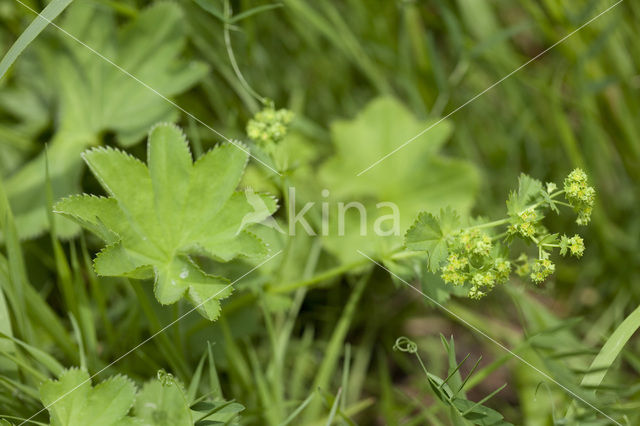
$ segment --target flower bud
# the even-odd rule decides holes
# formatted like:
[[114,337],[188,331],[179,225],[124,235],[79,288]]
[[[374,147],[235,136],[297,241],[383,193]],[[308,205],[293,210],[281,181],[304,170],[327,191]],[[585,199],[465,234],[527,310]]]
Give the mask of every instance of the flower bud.
[[534,282],[539,284],[545,281],[547,277],[551,275],[555,270],[555,265],[549,259],[545,258],[543,259],[537,259],[531,267],[531,271],[530,277]]
[[580,225],[585,225],[589,223],[591,214],[595,199],[595,189],[587,185],[587,175],[581,169],[577,168],[570,173],[564,181],[564,185],[565,197],[578,216],[576,222]]
[[293,113],[286,109],[275,110],[271,105],[256,113],[254,117],[248,122],[246,131],[249,137],[256,142],[263,145],[271,143],[277,143],[283,139],[286,135],[288,127],[293,118]]

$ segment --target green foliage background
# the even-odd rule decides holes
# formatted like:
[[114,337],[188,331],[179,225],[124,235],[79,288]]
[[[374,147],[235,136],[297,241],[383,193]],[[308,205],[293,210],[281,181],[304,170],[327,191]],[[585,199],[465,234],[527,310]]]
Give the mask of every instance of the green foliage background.
[[[255,161],[248,164],[241,186],[272,193],[285,203],[285,185],[295,185],[301,202],[322,200],[320,189],[329,188],[331,201],[361,199],[373,210],[377,201],[392,200],[403,208],[403,233],[421,210],[436,212],[449,204],[473,216],[503,217],[506,197],[522,171],[543,181],[560,182],[575,166],[586,170],[598,195],[591,226],[583,234],[587,248],[583,259],[559,261],[555,276],[539,288],[515,279],[479,302],[467,300],[423,269],[387,254],[401,242],[389,240],[297,236],[289,241],[270,229],[256,229],[259,238],[286,253],[238,282],[215,324],[193,313],[105,371],[100,370],[190,309],[188,304],[161,306],[155,301],[150,281],[95,276],[90,262],[102,243],[69,221],[49,212],[59,198],[81,192],[103,194],[97,181],[85,168],[79,153],[96,146],[120,147],[138,158],[146,159],[146,134],[157,121],[175,122],[185,130],[195,158],[222,141],[207,125],[230,138],[246,141],[245,124],[262,107],[235,74],[225,41],[224,2],[215,0],[146,1],[126,0],[76,0],[54,22],[189,112],[185,113],[53,27],[46,27],[16,60],[0,81],[0,333],[0,414],[16,424],[39,411],[51,397],[38,389],[47,378],[62,377],[62,368],[81,367],[122,391],[119,422],[129,406],[141,418],[160,418],[135,407],[135,398],[168,401],[178,424],[209,420],[245,424],[468,424],[454,412],[508,384],[484,404],[514,424],[614,424],[468,327],[466,321],[499,341],[622,424],[639,424],[639,339],[632,337],[640,322],[636,309],[640,302],[640,120],[640,3],[626,0],[460,110],[460,106],[613,4],[601,1],[505,0],[323,1],[284,0],[271,9],[268,2],[233,1],[229,37],[239,69],[255,91],[297,114],[289,135],[280,145],[276,167],[287,171],[281,179]],[[16,0],[0,3],[0,44],[3,55],[36,16]],[[461,382],[479,356],[483,356],[456,408],[432,387],[449,376]],[[200,258],[202,268],[235,280],[260,263],[255,259],[218,262]],[[455,110],[450,118],[360,178],[353,176],[393,147]],[[357,254],[359,248],[448,307],[451,316]],[[401,334],[414,340],[431,376],[425,377],[417,360],[391,348]],[[549,216],[549,228],[574,231],[573,218]],[[55,424],[83,424],[50,418],[45,410],[33,420]],[[162,389],[155,378],[161,368],[173,374]],[[41,12],[48,1],[22,0],[28,6]],[[458,377],[455,366],[470,354]],[[286,226],[286,210],[276,216]]]

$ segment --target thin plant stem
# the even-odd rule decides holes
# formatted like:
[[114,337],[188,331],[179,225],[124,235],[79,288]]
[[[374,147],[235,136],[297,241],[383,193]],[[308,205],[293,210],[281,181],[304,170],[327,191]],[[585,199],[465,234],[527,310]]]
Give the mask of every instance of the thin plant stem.
[[509,222],[509,218],[502,218],[504,219],[497,220],[490,222],[485,223],[464,228],[462,229],[467,230],[478,229],[495,227],[498,226],[505,224]]
[[288,284],[277,286],[267,288],[267,291],[273,293],[287,293],[293,290],[304,287],[309,287],[313,285],[330,279],[343,274],[349,271],[368,264],[368,259],[364,259],[342,265],[326,271],[307,279]]
[[268,104],[268,99],[262,96],[256,91],[251,86],[246,80],[241,72],[236,60],[231,43],[230,34],[230,19],[232,15],[231,4],[230,6],[229,0],[225,0],[224,5],[224,13],[225,17],[224,26],[224,37],[225,45],[233,70],[241,84],[247,92],[257,100],[264,105]]

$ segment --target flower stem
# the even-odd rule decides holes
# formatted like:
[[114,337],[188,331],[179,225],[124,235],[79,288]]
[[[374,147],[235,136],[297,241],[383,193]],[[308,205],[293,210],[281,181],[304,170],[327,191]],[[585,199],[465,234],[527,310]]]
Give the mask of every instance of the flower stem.
[[509,222],[509,218],[504,218],[502,219],[482,224],[476,225],[470,227],[462,228],[465,230],[488,228],[499,226],[505,224]]
[[508,232],[504,232],[502,233],[492,237],[491,239],[494,241],[500,240],[502,238],[508,235]]
[[268,100],[253,89],[244,77],[238,65],[231,45],[230,34],[230,25],[229,21],[232,15],[232,12],[229,0],[225,0],[224,5],[224,15],[225,19],[224,24],[224,40],[229,59],[233,70],[244,89],[253,97],[261,103],[261,104],[266,105]]
[[555,204],[561,205],[572,208],[574,207],[572,206],[568,203],[560,201],[555,201]]
[[391,259],[396,260],[415,257],[423,256],[425,255],[425,251],[414,251],[404,250],[406,251],[402,251],[395,253],[391,254],[390,257]]
[[[461,229],[465,230],[479,229],[486,228],[490,228],[498,226],[509,223],[510,217],[505,218],[485,223],[464,228]],[[528,206],[523,209],[521,213],[522,213],[530,209],[534,209],[542,204],[547,201],[543,200]],[[550,198],[553,199],[566,191],[560,190],[550,195]],[[565,205],[571,207],[569,204],[560,201],[556,201],[557,204]]]
[[343,274],[353,269],[366,265],[370,261],[366,258],[354,262],[341,265],[316,275],[310,278],[299,281],[278,286],[269,286],[266,290],[271,293],[287,293],[298,288],[309,287],[313,285],[330,279]]
[[[522,213],[527,210],[532,209],[534,209],[542,204],[543,204],[547,201],[546,200],[542,200],[532,205],[526,207],[521,213]],[[564,193],[566,191],[562,190],[560,190],[554,193],[549,196],[550,199],[553,199],[559,195]],[[558,203],[563,203],[561,202],[555,202]]]

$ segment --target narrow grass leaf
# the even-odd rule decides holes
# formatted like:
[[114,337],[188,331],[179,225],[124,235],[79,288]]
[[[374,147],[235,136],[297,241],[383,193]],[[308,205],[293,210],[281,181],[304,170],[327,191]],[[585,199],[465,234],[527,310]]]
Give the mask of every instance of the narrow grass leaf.
[[23,33],[19,37],[2,59],[0,62],[0,80],[10,67],[29,44],[45,29],[49,22],[54,20],[73,0],[52,0],[43,10],[31,23]]
[[585,375],[581,383],[582,386],[586,386],[593,387],[601,384],[608,370],[620,353],[625,345],[631,337],[640,327],[640,305],[620,324],[607,340],[599,353],[595,358],[589,368],[590,372]]

